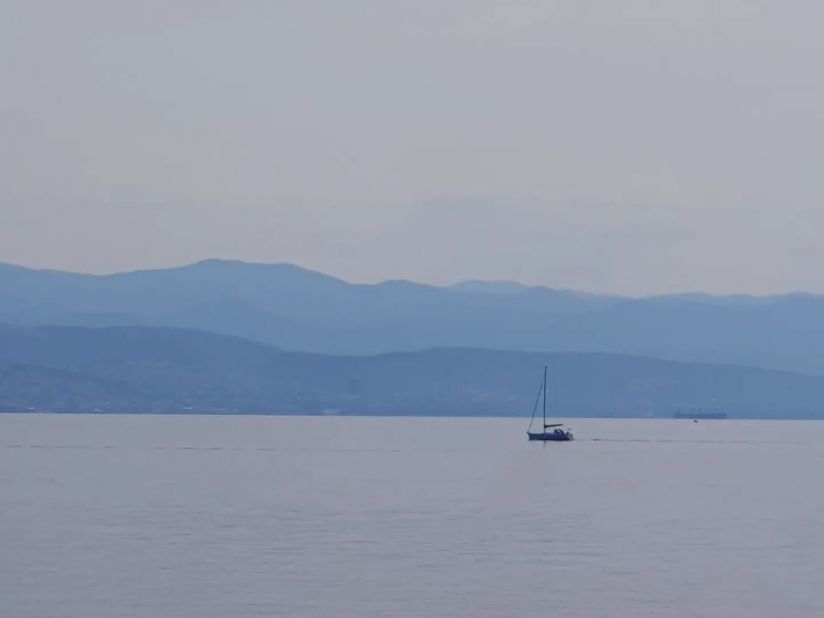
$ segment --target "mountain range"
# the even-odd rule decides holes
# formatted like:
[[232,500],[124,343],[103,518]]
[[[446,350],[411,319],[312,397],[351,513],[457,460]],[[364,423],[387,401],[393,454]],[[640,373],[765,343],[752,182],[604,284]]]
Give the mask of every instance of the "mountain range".
[[690,294],[635,298],[591,294],[504,282],[473,281],[444,288],[398,280],[372,285],[354,284],[288,264],[253,264],[235,261],[207,260],[183,267],[130,272],[103,276],[26,268],[0,263],[0,323],[23,326],[63,325],[88,327],[131,326],[193,329],[243,338],[287,350],[347,356],[458,347],[545,352],[593,352],[643,356],[685,362],[740,365],[824,375],[824,298],[806,293],[761,297]]
[[734,366],[684,363],[604,353],[549,353],[467,349],[443,349],[362,356],[338,356],[280,350],[270,345],[214,333],[163,327],[40,327],[0,326],[0,411],[113,412],[303,413],[469,415],[527,416],[533,411],[544,364],[548,365],[550,414],[564,416],[670,417],[678,411],[689,413],[701,408],[735,417],[824,418],[824,377]]

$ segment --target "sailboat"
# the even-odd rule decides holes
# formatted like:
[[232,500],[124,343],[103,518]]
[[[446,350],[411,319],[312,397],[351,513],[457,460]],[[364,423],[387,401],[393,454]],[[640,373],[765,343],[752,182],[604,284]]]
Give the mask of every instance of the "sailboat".
[[[545,365],[542,384],[538,394],[533,411],[527,433],[529,441],[570,441],[574,439],[571,430],[563,428],[563,423],[555,423],[547,424],[546,419],[547,372],[547,368]],[[543,429],[540,433],[531,431],[534,422],[538,404],[542,396],[543,402],[543,413],[542,417],[543,421]]]

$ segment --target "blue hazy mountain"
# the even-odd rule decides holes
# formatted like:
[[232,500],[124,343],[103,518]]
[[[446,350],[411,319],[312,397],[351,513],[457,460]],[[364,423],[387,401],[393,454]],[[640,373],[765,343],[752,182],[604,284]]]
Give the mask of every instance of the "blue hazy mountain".
[[180,412],[315,413],[332,410],[342,413],[389,414],[528,415],[533,407],[544,363],[549,366],[551,412],[560,416],[664,416],[700,408],[739,417],[824,418],[824,376],[808,376],[778,371],[723,365],[701,365],[603,353],[537,353],[473,349],[443,349],[364,356],[336,356],[284,351],[266,344],[206,332],[158,327],[28,327],[0,326],[0,410]]
[[184,267],[98,276],[0,265],[0,321],[11,324],[92,326],[129,325],[189,328],[248,338],[292,350],[337,354],[373,354],[382,352],[423,350],[434,347],[467,347],[535,351],[590,351],[640,355],[683,361],[738,364],[824,374],[824,297],[801,294],[761,297],[686,294],[634,299],[524,286],[509,282],[471,282],[439,288],[400,280],[373,285],[352,284],[289,264],[252,264],[234,261],[208,260]]

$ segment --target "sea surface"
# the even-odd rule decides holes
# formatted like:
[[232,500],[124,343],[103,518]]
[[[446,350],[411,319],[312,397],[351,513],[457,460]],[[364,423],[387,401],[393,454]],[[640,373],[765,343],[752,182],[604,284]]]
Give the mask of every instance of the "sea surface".
[[458,616],[813,618],[824,613],[824,422],[626,420],[574,420],[575,443],[528,443],[523,419],[208,416],[0,415],[0,615],[4,618],[172,618]]

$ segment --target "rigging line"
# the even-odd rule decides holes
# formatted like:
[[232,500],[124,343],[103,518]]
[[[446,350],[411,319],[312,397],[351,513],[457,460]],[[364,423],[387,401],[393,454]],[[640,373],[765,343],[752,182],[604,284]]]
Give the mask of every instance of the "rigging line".
[[532,427],[539,402],[540,402],[541,393],[544,387],[542,383],[539,387],[535,402],[533,409],[532,415],[528,429],[528,433],[532,428]]

